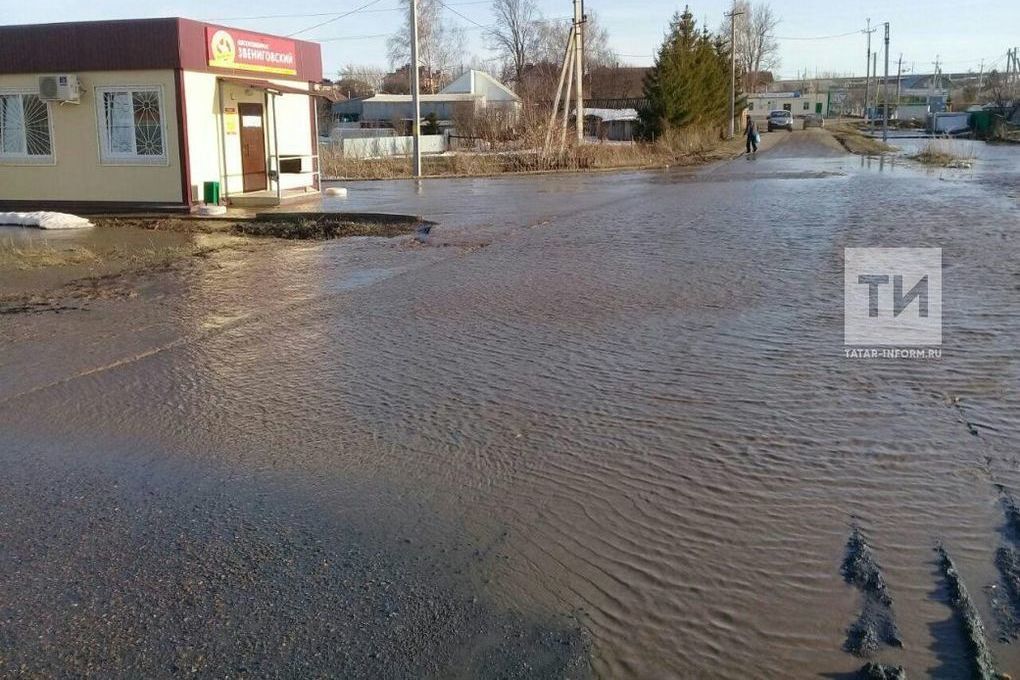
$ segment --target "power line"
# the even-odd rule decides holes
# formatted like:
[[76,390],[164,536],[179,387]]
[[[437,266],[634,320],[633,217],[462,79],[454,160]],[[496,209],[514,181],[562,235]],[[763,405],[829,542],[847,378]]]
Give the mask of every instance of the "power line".
[[359,12],[381,2],[381,0],[370,0],[370,1],[353,10],[347,12],[336,16],[331,19],[321,22],[295,32],[288,34],[288,37],[292,37],[334,22]]
[[[216,22],[270,19],[293,18],[310,18],[326,16],[335,16],[335,11],[333,12],[303,13],[292,13],[265,15],[239,16],[233,17],[216,17],[207,19],[207,21]],[[361,10],[361,13],[406,12],[406,7],[391,7],[387,8],[382,8]],[[467,6],[485,4],[489,4],[491,0],[474,0],[469,2],[451,3],[454,6]]]
[[802,40],[806,41],[819,40],[824,40],[847,37],[865,32],[859,29],[845,33],[823,36],[802,37],[780,36],[776,36],[776,39],[781,40]]
[[392,34],[384,34],[352,35],[350,36],[340,36],[328,38],[317,38],[312,41],[320,43],[348,40],[354,40],[373,39],[389,37]]
[[480,28],[487,29],[491,27],[481,24],[449,6],[441,0],[437,0],[438,4],[448,10],[462,19]]

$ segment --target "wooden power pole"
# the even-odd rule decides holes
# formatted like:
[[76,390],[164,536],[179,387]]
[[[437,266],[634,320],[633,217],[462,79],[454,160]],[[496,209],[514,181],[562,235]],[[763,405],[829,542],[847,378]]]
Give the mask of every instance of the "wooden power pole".
[[584,23],[583,0],[574,0],[574,62],[576,86],[576,117],[575,121],[577,144],[583,144],[585,114],[584,110],[583,87],[584,60],[583,47]]
[[900,104],[901,94],[902,65],[903,61],[903,57],[901,52],[898,62],[897,73],[896,104],[897,110]]
[[543,154],[548,154],[551,146],[553,131],[556,125],[561,99],[563,103],[562,124],[560,135],[560,151],[565,148],[571,108],[571,96],[575,98],[576,112],[575,124],[577,144],[582,144],[584,140],[584,95],[583,90],[584,58],[583,27],[585,20],[583,9],[583,0],[573,0],[574,12],[574,20],[569,31],[565,52],[553,105],[546,134]]

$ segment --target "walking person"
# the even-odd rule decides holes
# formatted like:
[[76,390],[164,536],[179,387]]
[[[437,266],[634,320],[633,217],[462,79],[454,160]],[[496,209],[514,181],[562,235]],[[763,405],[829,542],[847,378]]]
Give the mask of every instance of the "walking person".
[[751,116],[748,114],[745,132],[746,140],[746,154],[756,154],[760,138],[756,125]]

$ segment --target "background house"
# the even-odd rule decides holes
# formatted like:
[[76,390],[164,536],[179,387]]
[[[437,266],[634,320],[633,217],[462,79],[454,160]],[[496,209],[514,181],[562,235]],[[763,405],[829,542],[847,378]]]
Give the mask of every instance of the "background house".
[[639,117],[637,109],[619,109],[591,108],[585,107],[584,112],[585,135],[603,141],[633,141]]
[[[508,87],[485,72],[470,69],[453,81],[437,94],[420,96],[420,110],[422,119],[434,119],[441,130],[453,127],[456,121],[486,114],[503,116],[509,124],[520,113],[521,99]],[[375,94],[374,96],[335,103],[333,107],[334,132],[342,136],[345,130],[353,128],[392,128],[404,131],[410,131],[410,123],[414,115],[411,95],[393,94]]]

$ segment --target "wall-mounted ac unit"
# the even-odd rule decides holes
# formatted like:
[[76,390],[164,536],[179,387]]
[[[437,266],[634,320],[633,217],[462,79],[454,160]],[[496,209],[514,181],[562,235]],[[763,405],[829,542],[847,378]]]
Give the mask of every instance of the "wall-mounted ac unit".
[[46,101],[53,101],[71,103],[78,103],[80,98],[80,88],[77,75],[71,74],[57,74],[53,75],[40,76],[38,81],[39,89],[39,99]]

